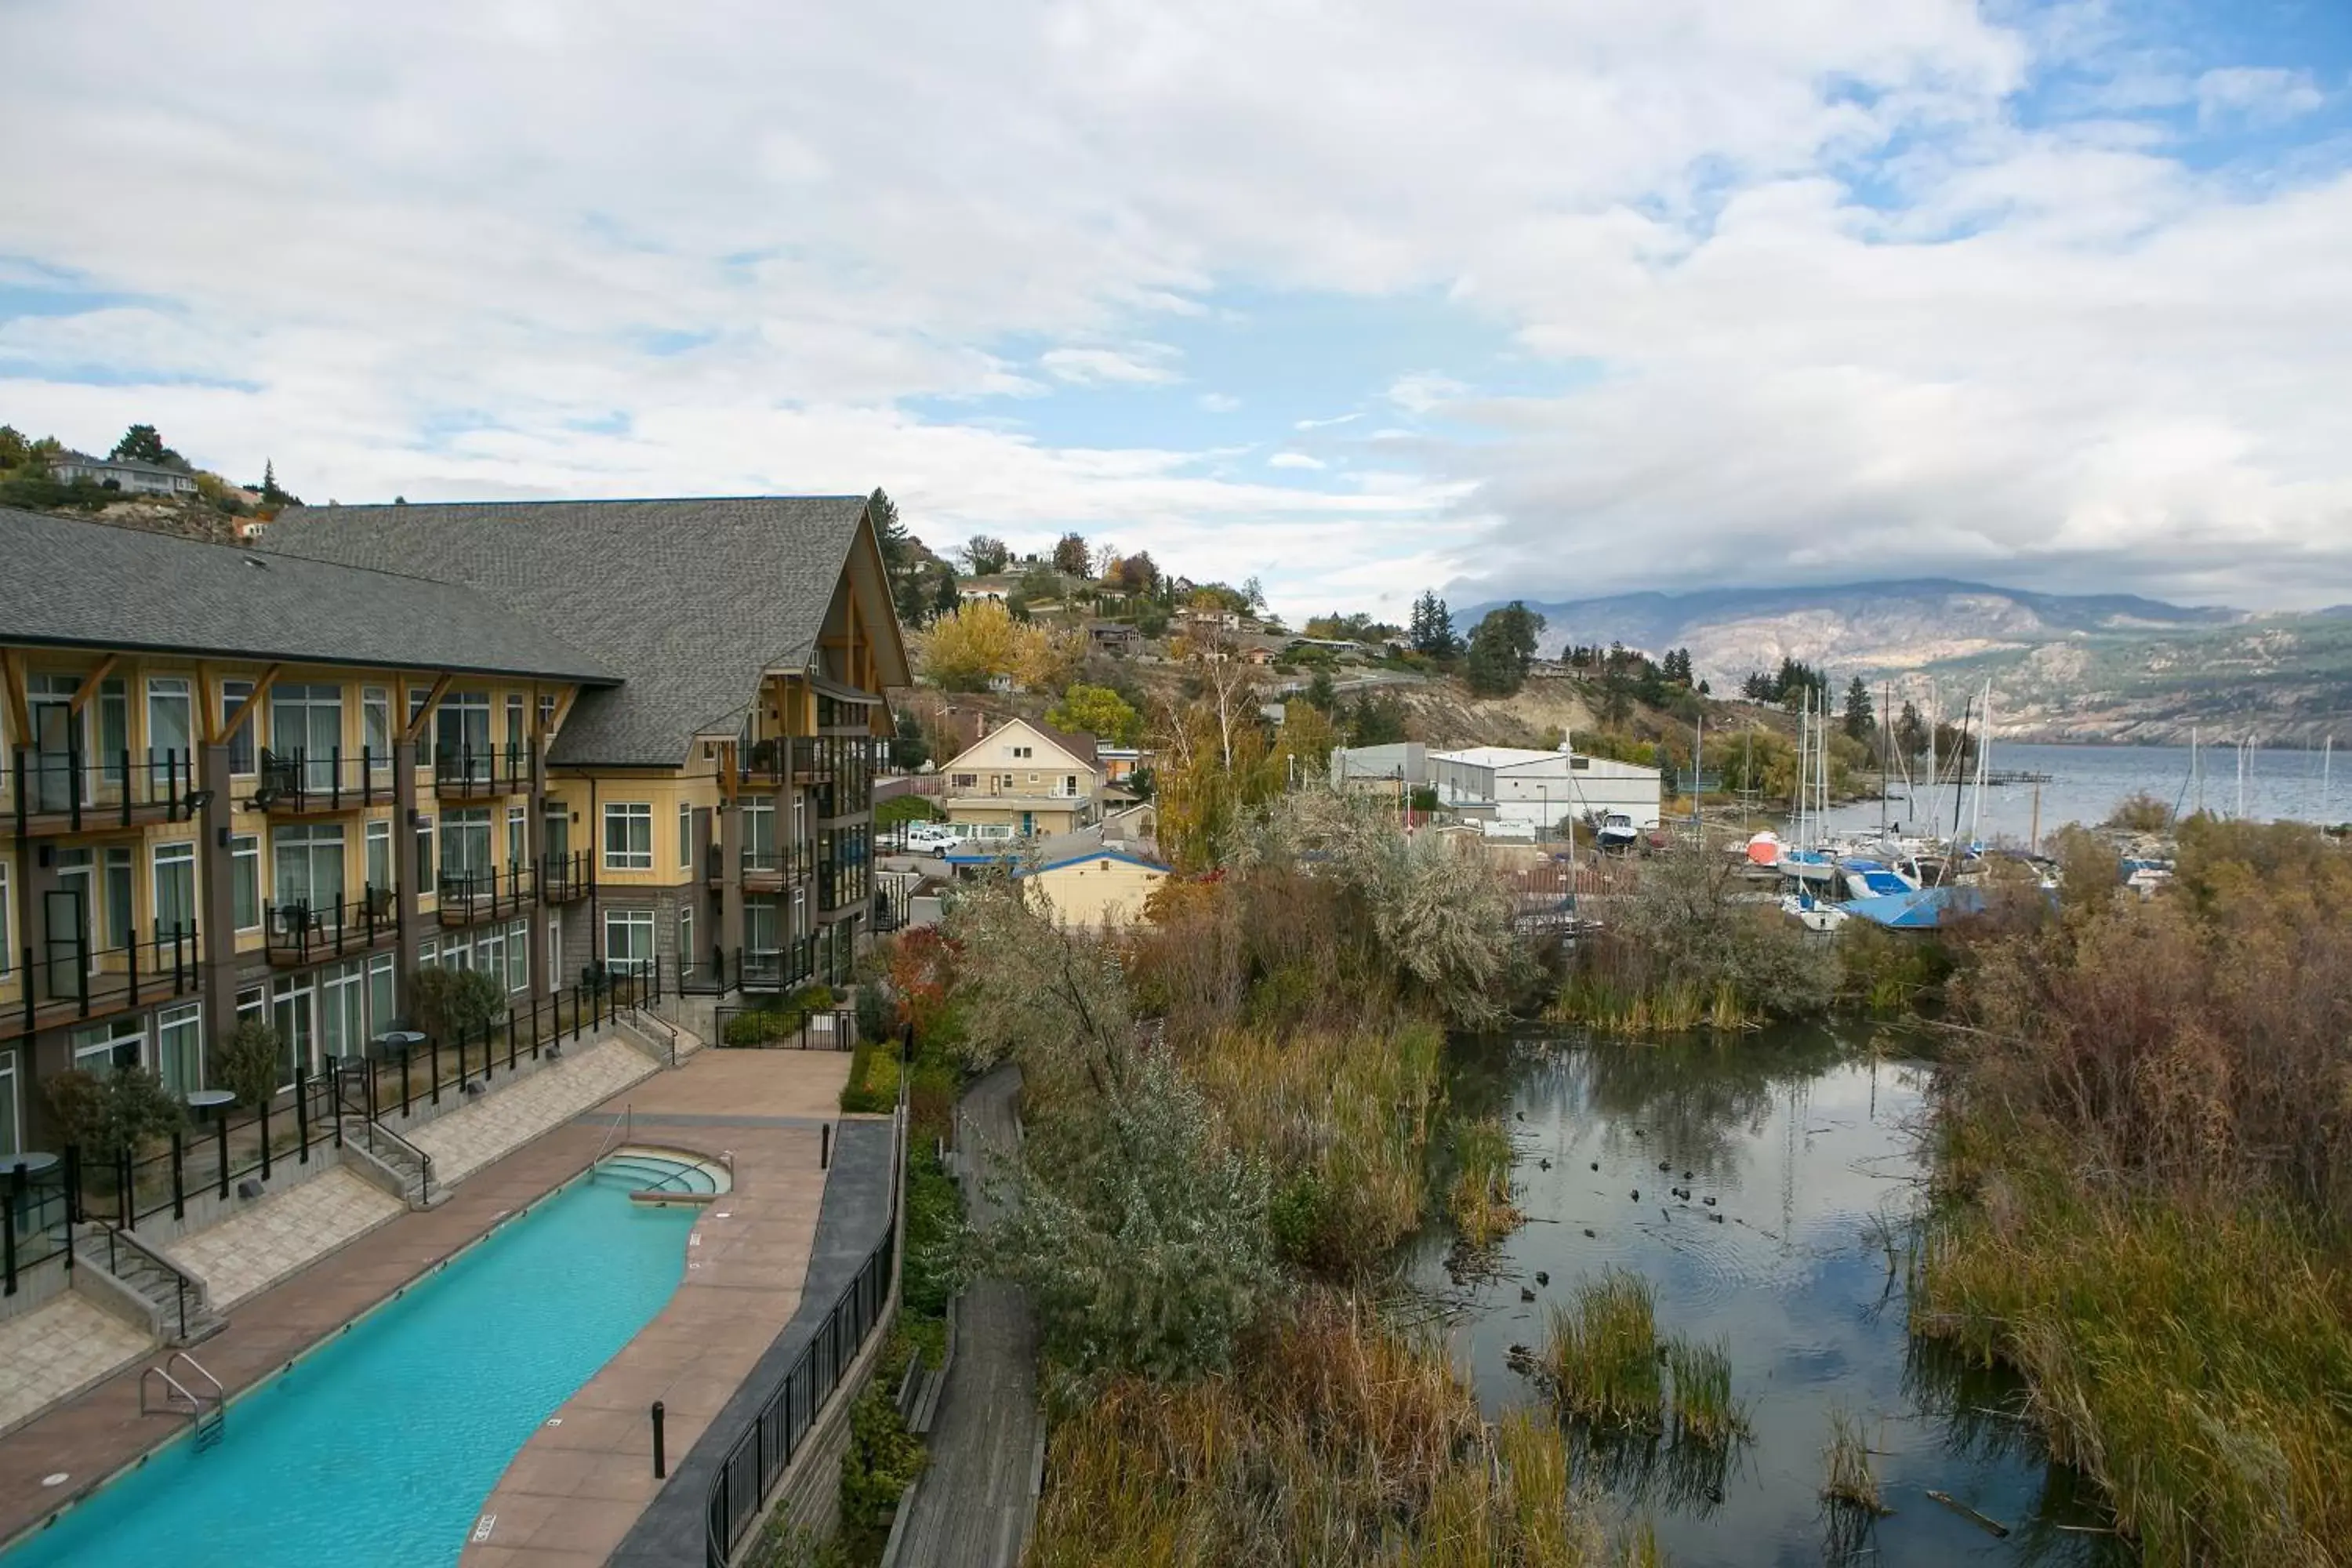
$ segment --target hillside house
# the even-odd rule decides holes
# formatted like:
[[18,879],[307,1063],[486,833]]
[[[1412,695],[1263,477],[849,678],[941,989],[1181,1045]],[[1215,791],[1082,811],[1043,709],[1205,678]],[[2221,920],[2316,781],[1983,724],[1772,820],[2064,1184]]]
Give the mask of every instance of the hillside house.
[[1066,734],[1037,721],[1015,718],[985,734],[940,768],[947,781],[941,803],[950,822],[979,826],[1004,826],[1024,837],[1066,835],[1097,822],[1104,777],[1093,736]]
[[97,458],[69,450],[52,461],[49,471],[56,481],[69,484],[84,480],[129,494],[177,498],[195,496],[198,488],[193,472],[134,460]]

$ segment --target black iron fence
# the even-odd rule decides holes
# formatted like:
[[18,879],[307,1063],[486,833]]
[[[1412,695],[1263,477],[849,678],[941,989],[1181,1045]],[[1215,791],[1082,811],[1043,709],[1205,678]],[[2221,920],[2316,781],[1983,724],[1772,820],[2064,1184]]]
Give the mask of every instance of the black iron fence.
[[88,932],[77,928],[52,931],[40,948],[29,944],[22,948],[15,1022],[26,1035],[63,1015],[85,1018],[144,1005],[197,992],[199,952],[196,929],[193,921],[155,929],[148,939],[113,947],[94,947]]
[[714,1045],[724,1047],[852,1050],[857,1038],[854,1009],[831,1007],[798,1012],[780,1007],[723,1006],[714,1009]]
[[887,1310],[891,1296],[901,1202],[906,1076],[900,1074],[899,1121],[892,1139],[890,1218],[879,1241],[833,1304],[813,1339],[732,1447],[712,1479],[705,1502],[707,1568],[725,1567]]
[[184,1220],[189,1201],[210,1191],[224,1200],[247,1176],[269,1182],[281,1163],[304,1164],[362,1130],[346,1125],[347,1118],[383,1132],[380,1123],[472,1093],[622,1019],[635,1020],[641,1008],[663,998],[670,976],[657,961],[635,974],[590,973],[566,991],[530,1002],[479,1027],[408,1043],[390,1034],[315,1071],[306,1060],[289,1061],[289,1082],[269,1103],[202,1115],[155,1148],[92,1156],[68,1145],[58,1163],[40,1173],[0,1161],[0,1187],[8,1203],[7,1223],[0,1230],[0,1268],[6,1294],[14,1294],[22,1272],[63,1253],[70,1268],[73,1228],[99,1220],[127,1232],[165,1213]]
[[334,747],[322,753],[298,748],[288,752],[262,749],[252,803],[257,809],[294,813],[330,812],[390,804],[394,800],[392,755],[364,746],[354,755]]
[[520,912],[533,902],[538,879],[533,868],[527,864],[511,864],[503,869],[494,867],[477,871],[445,873],[436,881],[439,917],[444,925],[462,925]]
[[736,992],[785,992],[817,979],[818,942],[811,936],[775,949],[737,947],[731,951],[715,945],[677,974],[677,989],[681,994],[712,995]]
[[37,831],[73,832],[107,826],[128,826],[150,821],[188,819],[201,805],[194,751],[175,749],[133,752],[127,748],[92,752],[77,747],[56,750],[21,745],[11,748],[8,778],[16,835],[21,838]]
[[397,934],[398,914],[393,889],[364,885],[358,899],[345,900],[264,902],[265,949],[273,963],[300,965],[352,952],[365,952]]
[[528,747],[517,744],[478,751],[470,748],[441,751],[434,759],[436,792],[442,800],[482,798],[529,792],[532,785],[531,756]]
[[595,892],[594,857],[584,851],[574,851],[568,854],[549,854],[541,857],[539,867],[539,879],[542,898],[549,903],[567,902],[592,896]]

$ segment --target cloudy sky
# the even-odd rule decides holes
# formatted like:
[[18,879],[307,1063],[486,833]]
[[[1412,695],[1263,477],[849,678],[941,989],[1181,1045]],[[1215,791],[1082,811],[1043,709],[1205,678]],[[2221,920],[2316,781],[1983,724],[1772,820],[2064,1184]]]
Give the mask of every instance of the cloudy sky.
[[1080,0],[812,5],[431,0],[365,7],[288,0],[0,0],[16,69],[0,103],[0,420],[97,448],[143,419],[198,463],[253,479],[267,458],[310,500],[860,490],[882,484],[934,545],[985,531],[1039,545],[1067,527],[1202,576],[1262,576],[1278,608],[1401,607],[1429,583],[1464,599],[1936,573],[2284,608],[2352,599],[2352,6],[2342,0]]

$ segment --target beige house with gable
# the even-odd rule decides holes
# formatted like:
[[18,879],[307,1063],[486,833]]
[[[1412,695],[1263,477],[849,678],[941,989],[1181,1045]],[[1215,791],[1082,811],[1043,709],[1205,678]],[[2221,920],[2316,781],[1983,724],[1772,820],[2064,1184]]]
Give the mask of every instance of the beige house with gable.
[[1097,820],[1103,775],[1093,736],[1066,734],[1037,721],[1014,719],[988,732],[940,769],[946,779],[941,803],[950,821],[1023,837],[1061,835],[1085,828]]

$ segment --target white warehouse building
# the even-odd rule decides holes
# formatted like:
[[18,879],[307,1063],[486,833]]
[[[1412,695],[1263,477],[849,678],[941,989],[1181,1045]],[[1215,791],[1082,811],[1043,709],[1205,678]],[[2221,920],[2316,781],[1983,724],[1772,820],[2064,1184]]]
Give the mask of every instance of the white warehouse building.
[[1560,751],[1488,746],[1450,751],[1431,751],[1417,743],[1334,750],[1330,773],[1335,787],[1425,787],[1434,791],[1440,806],[1518,836],[1549,837],[1565,816],[1590,823],[1611,814],[1623,814],[1641,830],[1659,826],[1664,792],[1659,769]]

